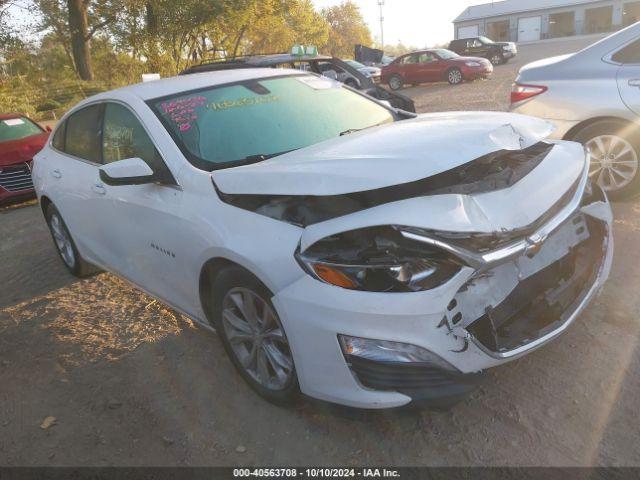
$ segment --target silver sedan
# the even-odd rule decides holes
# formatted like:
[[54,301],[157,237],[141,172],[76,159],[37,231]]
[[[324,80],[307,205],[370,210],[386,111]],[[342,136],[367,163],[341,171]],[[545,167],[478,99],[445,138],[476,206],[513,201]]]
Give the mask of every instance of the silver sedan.
[[546,118],[556,125],[555,138],[578,141],[589,149],[591,162],[590,178],[604,188],[612,199],[620,199],[640,193],[639,161],[640,157],[640,21],[574,54],[550,58],[528,64],[521,69],[512,90],[511,99],[511,111]]

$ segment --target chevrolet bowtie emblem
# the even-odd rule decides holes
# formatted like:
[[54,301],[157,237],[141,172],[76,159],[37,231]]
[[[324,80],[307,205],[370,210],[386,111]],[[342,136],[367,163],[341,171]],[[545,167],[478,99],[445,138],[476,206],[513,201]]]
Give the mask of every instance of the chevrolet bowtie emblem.
[[541,249],[546,239],[546,238],[538,234],[534,234],[526,238],[526,242],[525,255],[530,258],[536,255]]

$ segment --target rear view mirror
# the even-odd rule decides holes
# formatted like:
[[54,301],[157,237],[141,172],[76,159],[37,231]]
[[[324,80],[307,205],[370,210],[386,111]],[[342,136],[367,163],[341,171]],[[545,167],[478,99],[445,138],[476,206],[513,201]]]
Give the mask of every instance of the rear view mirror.
[[153,183],[155,179],[154,171],[150,168],[148,164],[141,159],[136,157],[117,161],[109,163],[99,169],[100,178],[105,184],[114,186],[123,185],[137,185],[149,183]]

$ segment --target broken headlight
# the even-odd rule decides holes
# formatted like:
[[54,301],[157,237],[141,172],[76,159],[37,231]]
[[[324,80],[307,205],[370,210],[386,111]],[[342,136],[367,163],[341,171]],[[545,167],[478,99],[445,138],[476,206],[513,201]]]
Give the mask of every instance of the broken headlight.
[[297,252],[296,258],[305,270],[314,277],[326,283],[349,289],[376,292],[409,292],[433,289],[449,281],[461,268],[461,263],[445,251],[403,237],[399,231],[392,227],[373,227],[337,234],[320,240],[303,253]]

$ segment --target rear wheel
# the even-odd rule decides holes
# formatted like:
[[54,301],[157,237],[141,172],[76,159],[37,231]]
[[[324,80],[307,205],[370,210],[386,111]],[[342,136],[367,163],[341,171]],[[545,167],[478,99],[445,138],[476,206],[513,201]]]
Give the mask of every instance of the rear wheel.
[[457,85],[463,82],[463,76],[461,71],[457,68],[451,68],[447,73],[447,78],[448,82],[452,85]]
[[292,353],[284,329],[270,300],[273,295],[258,279],[240,267],[230,267],[220,272],[213,283],[213,315],[219,335],[232,362],[245,381],[259,394],[271,402],[278,404],[289,404],[298,397],[299,389]]
[[60,213],[53,204],[49,204],[46,210],[45,215],[50,231],[59,255],[68,271],[73,275],[80,278],[91,276],[99,272],[99,269],[82,258]]
[[404,84],[404,80],[401,76],[396,74],[392,76],[389,80],[389,87],[394,91],[401,89]]
[[607,192],[608,196],[614,200],[618,200],[630,197],[640,193],[640,177],[639,173],[640,147],[640,136],[634,133],[622,123],[613,121],[602,121],[589,125],[578,132],[572,139],[583,144],[589,149],[590,169],[590,178]]

